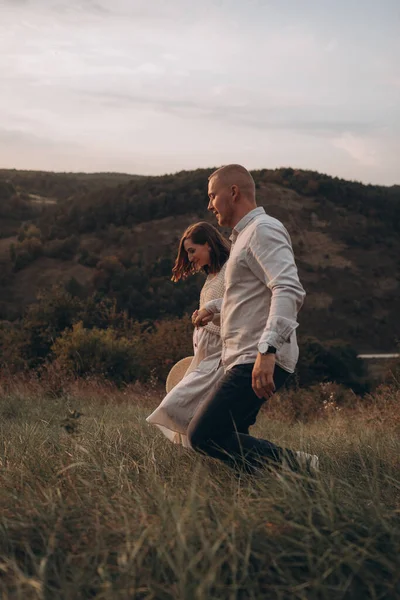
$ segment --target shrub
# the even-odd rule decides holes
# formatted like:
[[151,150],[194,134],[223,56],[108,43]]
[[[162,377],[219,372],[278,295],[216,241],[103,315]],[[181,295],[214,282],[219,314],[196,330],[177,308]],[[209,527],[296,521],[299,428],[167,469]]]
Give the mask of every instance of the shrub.
[[41,240],[37,237],[33,236],[31,237],[27,237],[22,241],[16,244],[11,251],[11,257],[14,257],[14,269],[19,270],[23,268],[32,262],[42,254],[43,248]]
[[90,268],[92,268],[96,266],[99,261],[99,257],[95,254],[88,252],[90,251],[86,248],[82,248],[81,250],[80,248],[80,254],[78,260],[79,263]]
[[400,389],[400,358],[395,358],[397,359],[393,359],[387,369],[384,379],[387,383],[391,384],[395,388]]
[[120,288],[125,270],[124,266],[116,256],[106,256],[97,263],[95,272],[93,276],[93,285],[98,290],[107,291]]
[[143,366],[147,368],[148,372],[159,379],[164,381],[171,367],[178,361],[186,356],[193,355],[193,347],[192,342],[193,328],[189,315],[184,315],[184,317],[160,321],[155,323],[152,328],[145,331],[142,337],[142,344],[143,350],[141,359]]
[[328,417],[344,408],[355,408],[358,403],[359,399],[353,391],[341,385],[330,382],[326,382],[313,385],[308,388],[287,389],[281,393],[278,393],[270,399],[266,405],[266,412],[282,421],[291,423],[300,422],[311,422],[315,420]]
[[12,183],[1,179],[0,182],[0,200],[7,200],[11,198],[16,192],[16,191]]
[[0,369],[13,373],[18,371],[28,369],[28,364],[25,355],[25,350],[29,343],[29,334],[17,323],[11,323],[7,321],[0,321]]
[[129,339],[118,335],[116,331],[110,328],[105,330],[94,328],[89,330],[84,328],[82,322],[74,324],[72,331],[65,331],[55,342],[52,347],[53,354],[60,368],[76,376],[93,375],[102,376],[111,380],[118,384],[125,382],[131,382],[139,378],[141,374],[140,358],[140,344],[138,338]]
[[301,387],[307,387],[314,384],[329,381],[338,383],[351,388],[358,393],[366,392],[366,377],[365,366],[362,360],[358,359],[357,353],[351,346],[340,341],[335,341],[323,343],[312,337],[307,337],[299,341],[300,353],[299,360],[296,371],[298,383]]
[[42,235],[41,231],[36,225],[31,223],[32,224],[27,224],[20,228],[20,230],[18,236],[18,242],[22,242],[27,239],[36,238],[41,239]]
[[73,297],[60,286],[55,286],[49,291],[43,291],[38,294],[38,302],[28,307],[22,321],[23,327],[30,336],[29,346],[25,347],[30,366],[35,367],[43,363],[49,352],[52,345],[57,337],[67,328],[71,328],[73,324],[79,320],[79,315],[82,308],[82,302],[78,297]]
[[79,247],[80,242],[78,236],[73,235],[64,239],[55,239],[47,242],[45,249],[45,253],[48,257],[61,259],[62,260],[68,260],[73,259]]

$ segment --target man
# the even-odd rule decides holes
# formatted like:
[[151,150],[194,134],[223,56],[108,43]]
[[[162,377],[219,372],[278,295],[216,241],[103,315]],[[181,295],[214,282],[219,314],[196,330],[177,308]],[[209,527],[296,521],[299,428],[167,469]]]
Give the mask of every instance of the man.
[[270,442],[247,435],[248,428],[254,424],[261,406],[287,379],[294,371],[298,357],[298,347],[296,338],[297,314],[303,303],[305,292],[299,281],[289,234],[279,221],[267,215],[262,207],[257,207],[254,180],[248,171],[240,165],[228,165],[217,170],[209,178],[208,192],[209,200],[208,209],[214,213],[219,225],[232,228],[232,248],[226,269],[224,298],[207,303],[194,317],[194,325],[203,326],[220,312],[223,349],[221,358],[225,373],[217,390],[198,410],[189,425],[188,436],[191,446],[196,450],[229,463],[243,466],[250,471],[267,463],[283,463],[295,470],[305,467],[308,471],[318,468],[318,457],[281,448]]

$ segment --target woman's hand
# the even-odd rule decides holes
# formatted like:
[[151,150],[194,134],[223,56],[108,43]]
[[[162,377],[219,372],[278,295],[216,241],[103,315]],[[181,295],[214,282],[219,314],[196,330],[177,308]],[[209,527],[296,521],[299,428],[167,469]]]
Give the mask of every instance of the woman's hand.
[[195,327],[200,327],[204,326],[211,321],[212,321],[214,315],[204,308],[199,310],[194,311],[193,315],[192,316],[192,322]]

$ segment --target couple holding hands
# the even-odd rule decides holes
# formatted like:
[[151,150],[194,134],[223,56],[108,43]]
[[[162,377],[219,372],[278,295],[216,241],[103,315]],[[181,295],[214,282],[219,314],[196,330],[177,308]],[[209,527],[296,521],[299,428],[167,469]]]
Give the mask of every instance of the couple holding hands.
[[313,472],[318,469],[318,456],[280,447],[269,441],[251,436],[249,432],[264,402],[283,386],[295,369],[298,358],[298,347],[296,337],[297,315],[304,301],[305,293],[299,279],[289,234],[280,221],[268,215],[262,207],[257,207],[254,179],[242,165],[226,165],[210,175],[208,184],[209,210],[213,212],[219,225],[231,228],[230,245],[217,229],[204,221],[189,227],[182,236],[173,272],[173,281],[179,281],[201,270],[208,274],[200,295],[199,309],[191,315],[194,326],[194,357],[182,380],[170,391],[147,421],[158,426],[170,440],[227,463],[240,470],[252,473],[265,466],[284,466],[295,471]]

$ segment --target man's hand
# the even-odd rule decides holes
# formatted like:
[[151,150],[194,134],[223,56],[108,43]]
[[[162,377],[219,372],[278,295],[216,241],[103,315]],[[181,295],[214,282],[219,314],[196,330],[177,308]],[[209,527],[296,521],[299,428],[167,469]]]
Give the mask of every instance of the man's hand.
[[263,355],[258,353],[252,372],[252,387],[258,398],[268,398],[272,396],[275,390],[275,386],[273,378],[275,363],[275,354],[267,354]]
[[199,327],[204,326],[211,321],[212,321],[214,315],[205,309],[204,308],[194,312],[192,316],[192,322],[195,327]]

